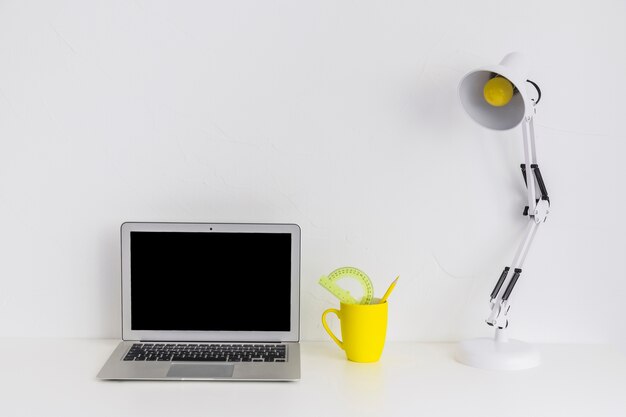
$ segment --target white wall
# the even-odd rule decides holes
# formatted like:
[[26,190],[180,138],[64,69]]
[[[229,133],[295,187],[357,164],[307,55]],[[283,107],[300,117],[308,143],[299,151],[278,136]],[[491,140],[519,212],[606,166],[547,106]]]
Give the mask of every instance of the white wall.
[[626,252],[625,132],[626,8],[624,1],[525,2],[479,1],[118,1],[73,1],[4,1],[0,3],[0,328],[2,335],[113,337],[120,335],[119,290],[119,226],[123,221],[296,222],[303,228],[302,323],[304,339],[327,339],[319,323],[320,312],[336,302],[317,282],[320,276],[343,264],[361,267],[371,275],[379,295],[395,275],[402,275],[391,302],[389,337],[402,340],[449,340],[491,333],[483,321],[488,312],[488,295],[503,266],[510,262],[525,224],[523,184],[518,166],[522,158],[520,132],[494,133],[478,127],[464,115],[455,93],[460,78],[472,68],[495,62],[512,49],[527,54],[532,79],[540,83],[544,94],[536,119],[539,157],[553,202],[552,216],[540,231],[517,288],[511,328],[513,337],[546,342],[626,342],[624,256]]

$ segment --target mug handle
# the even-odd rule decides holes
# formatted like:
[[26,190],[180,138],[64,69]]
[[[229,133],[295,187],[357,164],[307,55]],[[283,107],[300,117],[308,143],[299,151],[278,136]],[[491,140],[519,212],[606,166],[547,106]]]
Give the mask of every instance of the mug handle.
[[340,320],[340,311],[336,309],[331,308],[324,311],[321,318],[323,326],[326,331],[339,347],[343,350],[344,349],[343,344],[343,342],[336,337],[332,332],[327,324],[326,319],[326,315],[329,313],[335,313]]

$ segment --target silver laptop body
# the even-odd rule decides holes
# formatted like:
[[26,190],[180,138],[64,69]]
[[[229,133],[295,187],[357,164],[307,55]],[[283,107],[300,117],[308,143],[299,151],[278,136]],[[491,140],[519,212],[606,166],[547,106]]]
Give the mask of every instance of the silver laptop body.
[[299,226],[294,224],[148,223],[123,223],[121,230],[122,292],[122,340],[99,373],[97,378],[119,380],[259,380],[287,381],[300,379],[299,313],[300,257],[301,240]]

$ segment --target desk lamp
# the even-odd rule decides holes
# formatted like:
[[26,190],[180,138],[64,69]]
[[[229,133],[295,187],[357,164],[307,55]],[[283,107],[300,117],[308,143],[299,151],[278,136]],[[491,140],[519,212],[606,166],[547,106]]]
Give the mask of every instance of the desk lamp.
[[[536,158],[533,118],[536,106],[541,98],[541,92],[537,84],[527,79],[523,56],[518,53],[512,53],[505,56],[499,65],[486,66],[471,72],[464,77],[459,86],[460,100],[465,110],[474,121],[487,128],[500,131],[509,130],[521,124],[525,162],[520,166],[527,190],[527,205],[524,210],[523,215],[528,217],[528,224],[521,242],[510,266],[505,267],[490,295],[491,312],[486,320],[487,324],[495,328],[495,338],[481,338],[459,342],[455,358],[460,362],[478,368],[501,370],[511,370],[532,368],[540,364],[540,355],[531,345],[517,340],[509,340],[506,335],[512,292],[522,273],[522,268],[533,239],[539,227],[547,218],[550,206],[550,201]],[[530,84],[537,92],[537,100],[530,98],[526,89]]]

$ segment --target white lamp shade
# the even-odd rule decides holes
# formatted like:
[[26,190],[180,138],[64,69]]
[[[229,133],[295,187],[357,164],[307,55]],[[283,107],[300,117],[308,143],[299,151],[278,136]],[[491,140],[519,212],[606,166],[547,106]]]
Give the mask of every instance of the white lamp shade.
[[[533,114],[533,105],[527,94],[526,85],[526,69],[522,55],[518,53],[510,53],[504,57],[500,64],[480,68],[469,73],[463,78],[459,86],[459,93],[461,102],[465,110],[471,118],[484,127],[495,130],[507,130],[515,127],[526,117],[530,118]],[[494,73],[508,79],[517,90],[509,103],[501,107],[492,106],[485,100],[483,90],[485,85]]]

